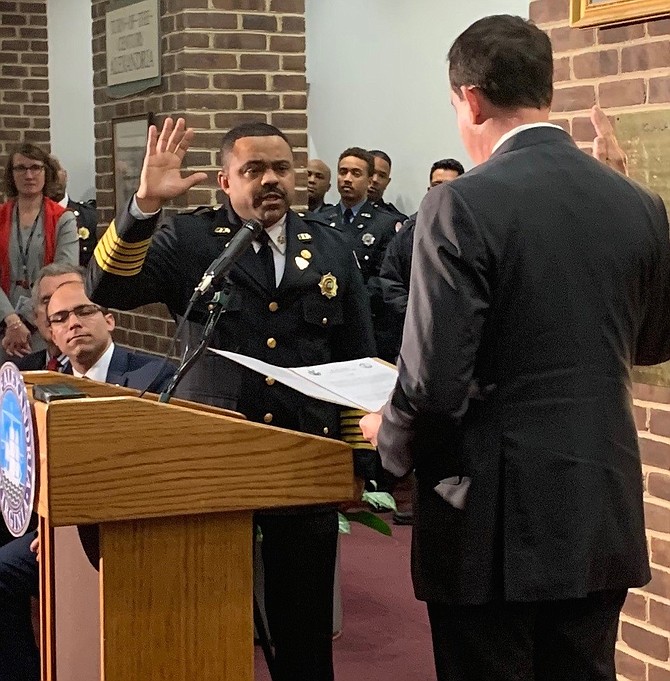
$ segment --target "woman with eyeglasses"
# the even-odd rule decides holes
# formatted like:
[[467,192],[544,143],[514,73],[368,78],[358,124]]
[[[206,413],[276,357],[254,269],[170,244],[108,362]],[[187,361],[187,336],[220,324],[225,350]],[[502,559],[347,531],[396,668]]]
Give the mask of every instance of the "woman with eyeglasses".
[[40,269],[45,265],[55,262],[77,265],[79,256],[79,247],[75,215],[52,200],[62,194],[58,179],[57,168],[48,154],[34,144],[24,143],[12,151],[6,164],[3,187],[8,200],[0,206],[0,320],[4,328],[0,358],[24,356],[44,345],[43,341],[35,331],[31,295],[31,288]]

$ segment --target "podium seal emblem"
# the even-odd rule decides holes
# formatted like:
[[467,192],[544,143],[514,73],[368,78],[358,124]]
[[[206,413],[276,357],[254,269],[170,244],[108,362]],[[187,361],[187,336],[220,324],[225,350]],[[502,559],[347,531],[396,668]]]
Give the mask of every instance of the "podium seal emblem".
[[20,537],[25,533],[29,523],[34,501],[36,468],[35,445],[32,416],[26,388],[20,372],[12,362],[6,362],[0,369],[0,508],[7,527],[13,536]]

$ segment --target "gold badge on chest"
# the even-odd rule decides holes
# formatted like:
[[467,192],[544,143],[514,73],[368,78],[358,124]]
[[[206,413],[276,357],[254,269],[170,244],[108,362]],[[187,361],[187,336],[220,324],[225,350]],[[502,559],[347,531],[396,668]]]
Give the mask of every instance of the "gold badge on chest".
[[328,273],[323,275],[319,283],[319,287],[323,295],[330,299],[334,298],[337,294],[338,285],[336,277],[332,273]]
[[229,234],[232,230],[228,227],[224,227],[220,226],[215,228],[214,231],[215,234]]
[[82,226],[77,229],[79,239],[80,239],[84,240],[89,238],[90,234],[90,233],[89,229],[83,226]]

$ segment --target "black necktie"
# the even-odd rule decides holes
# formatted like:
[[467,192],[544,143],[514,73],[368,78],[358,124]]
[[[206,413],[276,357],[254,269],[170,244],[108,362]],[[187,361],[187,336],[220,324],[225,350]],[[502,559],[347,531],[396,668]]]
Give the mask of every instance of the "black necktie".
[[344,212],[343,216],[343,220],[345,225],[349,225],[353,221],[354,215],[354,214],[351,208],[347,208]]
[[276,281],[274,263],[274,259],[269,236],[265,230],[262,230],[257,239],[261,245],[257,254],[261,261],[262,267],[265,274],[267,284],[272,291],[276,288]]

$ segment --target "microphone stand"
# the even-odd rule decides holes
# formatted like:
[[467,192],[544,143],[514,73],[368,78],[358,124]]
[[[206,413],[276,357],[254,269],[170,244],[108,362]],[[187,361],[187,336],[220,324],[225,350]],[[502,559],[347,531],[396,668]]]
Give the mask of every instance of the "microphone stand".
[[227,282],[221,291],[216,292],[208,307],[209,314],[205,324],[200,342],[197,347],[189,357],[184,359],[178,369],[171,381],[159,397],[159,402],[164,403],[168,403],[175,390],[183,378],[194,365],[207,347],[216,326],[222,314],[225,312],[231,296],[231,291],[229,282]]
[[[191,355],[183,360],[180,366],[169,384],[159,397],[159,402],[168,403],[177,387],[183,378],[194,365],[208,346],[211,337],[221,316],[226,310],[231,297],[231,283],[227,278],[223,289],[215,293],[208,307],[209,314],[204,326],[200,342]],[[253,599],[253,618],[260,645],[263,653],[270,676],[272,681],[276,680],[275,667],[275,660],[269,635],[262,617],[259,602],[254,592]],[[254,531],[256,526],[254,522]]]

